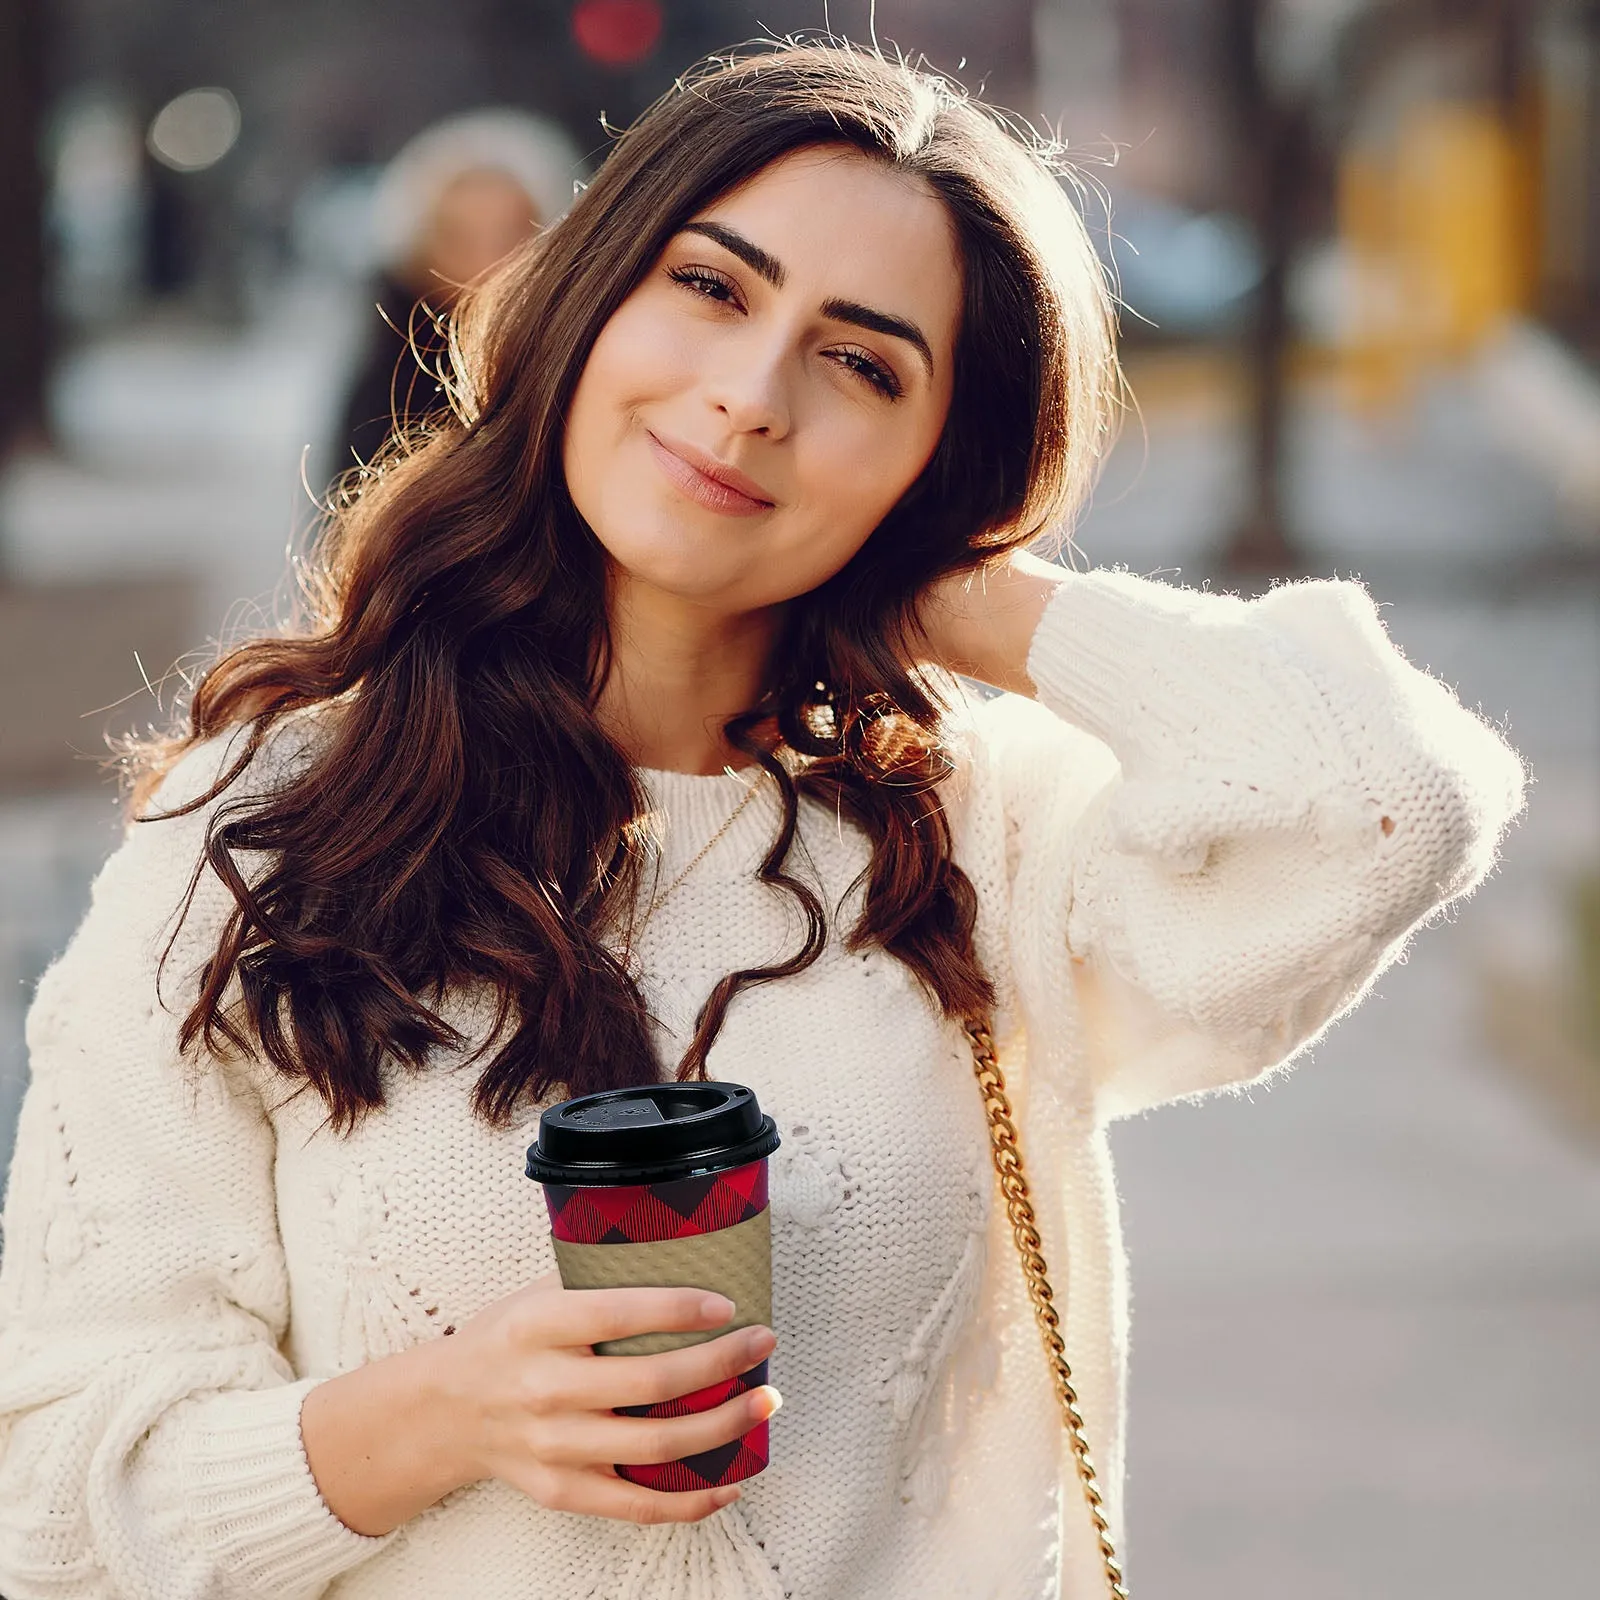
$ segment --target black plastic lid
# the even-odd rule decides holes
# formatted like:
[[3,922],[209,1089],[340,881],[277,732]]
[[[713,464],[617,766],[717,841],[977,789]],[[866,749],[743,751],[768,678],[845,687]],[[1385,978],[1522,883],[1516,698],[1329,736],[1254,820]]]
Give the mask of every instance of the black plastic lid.
[[603,1092],[558,1103],[542,1112],[538,1139],[527,1151],[526,1175],[543,1183],[590,1186],[665,1182],[740,1166],[770,1154],[780,1145],[774,1120],[762,1114],[752,1089],[724,1081],[655,1084]]

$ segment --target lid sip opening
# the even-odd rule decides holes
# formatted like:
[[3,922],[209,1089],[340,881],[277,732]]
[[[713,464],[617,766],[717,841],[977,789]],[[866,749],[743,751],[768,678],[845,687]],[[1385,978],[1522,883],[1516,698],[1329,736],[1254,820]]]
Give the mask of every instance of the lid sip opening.
[[538,1181],[573,1186],[666,1182],[746,1164],[771,1154],[780,1145],[775,1123],[762,1113],[754,1092],[741,1084],[711,1081],[643,1085],[581,1097],[549,1107],[541,1114],[538,1139],[527,1151],[526,1175]]

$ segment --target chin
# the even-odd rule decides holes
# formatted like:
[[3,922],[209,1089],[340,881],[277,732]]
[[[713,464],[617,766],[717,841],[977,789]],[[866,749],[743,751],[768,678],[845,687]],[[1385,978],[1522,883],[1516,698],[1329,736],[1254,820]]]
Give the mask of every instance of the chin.
[[713,604],[722,596],[730,602],[747,587],[750,563],[747,554],[730,549],[727,535],[720,536],[660,518],[652,537],[599,538],[616,570],[640,585],[698,604]]
[[670,551],[642,551],[610,552],[617,571],[635,585],[691,603],[729,610],[748,609],[737,601],[742,586],[732,575],[719,572],[713,563],[695,557],[692,551],[681,547]]

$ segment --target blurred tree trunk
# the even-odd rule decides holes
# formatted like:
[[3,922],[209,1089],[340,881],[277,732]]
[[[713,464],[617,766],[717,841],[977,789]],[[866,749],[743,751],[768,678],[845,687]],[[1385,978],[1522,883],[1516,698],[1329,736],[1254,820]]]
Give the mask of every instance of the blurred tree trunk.
[[0,209],[0,459],[18,440],[42,428],[47,337],[44,290],[43,183],[39,144],[43,108],[44,20],[42,0],[0,0],[0,195],[5,196]]
[[1246,510],[1223,555],[1230,569],[1264,573],[1291,572],[1299,564],[1286,523],[1283,492],[1284,429],[1288,395],[1287,363],[1290,341],[1288,278],[1297,231],[1298,203],[1309,151],[1309,120],[1304,108],[1277,94],[1262,67],[1260,40],[1268,0],[1221,0],[1223,70],[1234,108],[1237,144],[1247,187],[1246,204],[1255,232],[1263,270],[1246,339],[1249,444]]
[[1493,42],[1492,57],[1496,71],[1495,91],[1499,106],[1508,123],[1514,123],[1521,111],[1531,32],[1538,8],[1526,5],[1524,0],[1491,0],[1490,17]]

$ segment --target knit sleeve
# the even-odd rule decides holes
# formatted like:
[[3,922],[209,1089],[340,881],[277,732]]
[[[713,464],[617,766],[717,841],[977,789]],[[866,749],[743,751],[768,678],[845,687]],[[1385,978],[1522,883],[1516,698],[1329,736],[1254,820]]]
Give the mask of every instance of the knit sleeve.
[[1069,1013],[1082,1032],[1100,1115],[1114,1115],[1255,1078],[1288,1060],[1358,1001],[1420,923],[1479,884],[1493,867],[1502,833],[1523,805],[1523,765],[1499,734],[1393,646],[1365,589],[1347,580],[1285,583],[1255,601],[1168,586],[1113,570],[1073,575],[1049,602],[1027,662],[1040,704],[1012,714],[1001,776],[1015,833],[1010,943],[1024,989],[1046,1028]]
[[[202,845],[206,812],[136,825],[96,879],[90,911],[64,954],[41,981],[27,1022],[31,1069],[8,1191],[0,1282],[0,1590],[11,1600],[307,1600],[385,1544],[350,1532],[322,1503],[301,1442],[299,1408],[308,1390],[280,1351],[290,1307],[273,1187],[274,1138],[257,1081],[241,1065],[179,1059],[176,1035],[198,961],[212,948],[232,901],[208,874],[157,985],[160,956]],[[158,806],[200,793],[219,769],[220,746],[200,746],[166,780]]]

